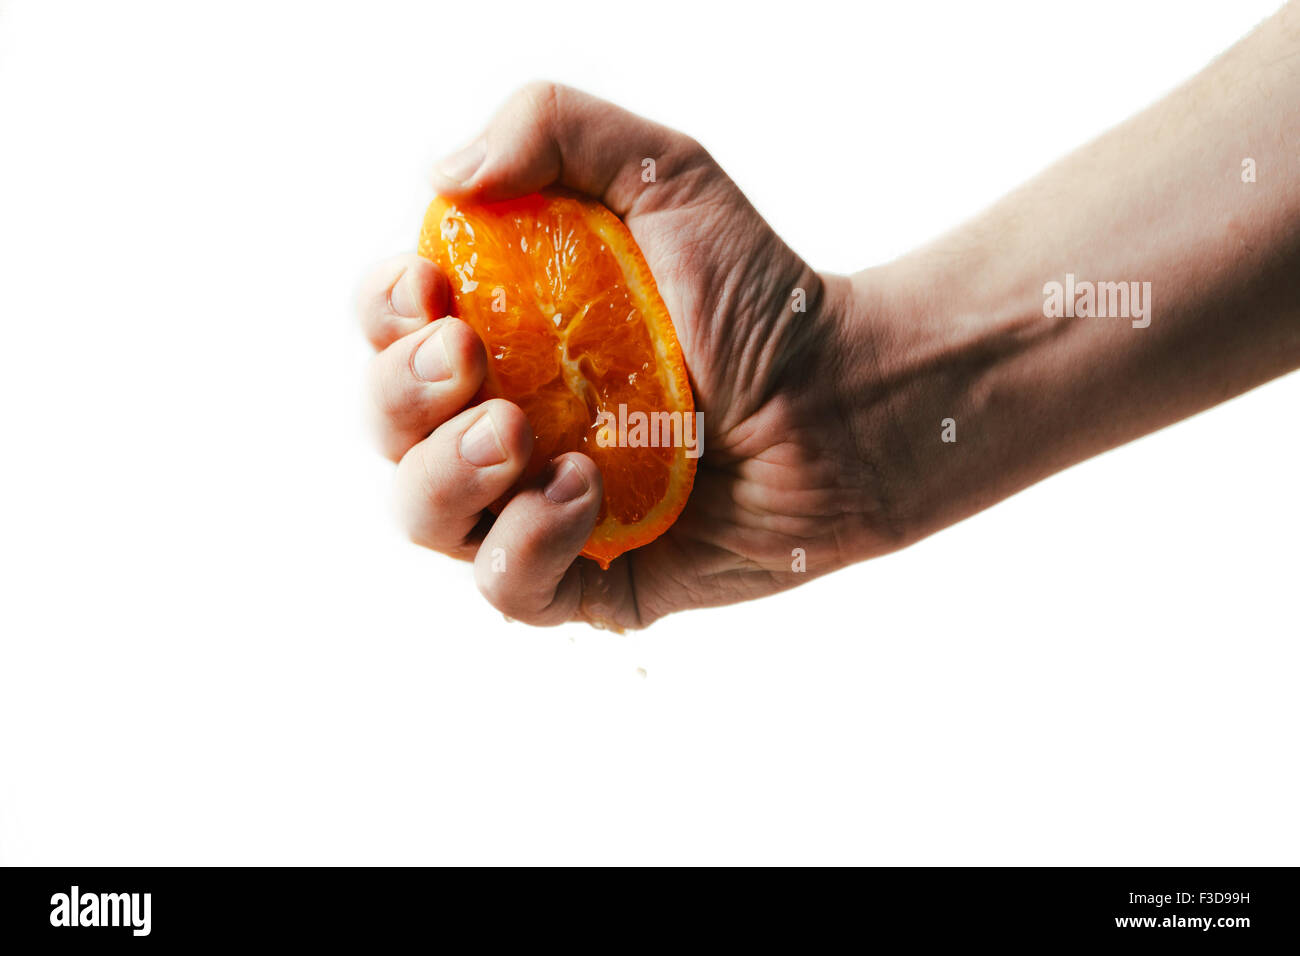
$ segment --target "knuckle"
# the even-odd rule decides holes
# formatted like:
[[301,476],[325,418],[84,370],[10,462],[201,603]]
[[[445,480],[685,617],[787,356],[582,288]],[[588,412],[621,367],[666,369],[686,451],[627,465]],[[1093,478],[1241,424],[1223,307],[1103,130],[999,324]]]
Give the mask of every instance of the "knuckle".
[[712,156],[703,144],[694,138],[686,134],[678,134],[678,139],[675,145],[675,151],[677,155],[677,162],[684,172],[692,172],[706,175],[715,173],[718,168]]
[[559,114],[559,106],[564,89],[561,85],[552,81],[537,80],[528,83],[519,90],[515,100],[530,114],[540,120],[553,120]]
[[414,396],[402,372],[403,366],[395,366],[387,352],[372,360],[368,374],[368,389],[373,405],[384,422],[397,423],[409,417],[412,410]]
[[510,616],[522,619],[532,612],[521,600],[518,587],[512,587],[505,572],[493,570],[490,561],[478,560],[475,565],[475,581],[480,594],[496,609]]
[[520,97],[529,102],[539,104],[553,102],[557,95],[559,88],[559,84],[553,81],[545,80],[533,80],[523,85],[519,91]]
[[405,532],[408,540],[412,543],[420,547],[432,550],[437,550],[437,543],[428,536],[424,529],[408,521],[406,524]]
[[679,149],[684,155],[694,157],[708,157],[708,152],[701,142],[691,135],[683,133],[679,133]]
[[438,442],[430,440],[417,446],[420,469],[419,480],[417,484],[421,507],[429,518],[436,522],[439,516],[451,513],[455,502],[467,492],[464,483],[449,479],[448,470],[445,466],[445,455]]
[[412,260],[419,257],[405,253],[390,257],[375,265],[359,284],[354,293],[354,302],[357,312],[364,321],[372,320],[378,314],[387,311],[390,291],[393,285],[412,264]]
[[442,485],[428,485],[422,480],[398,493],[398,510],[400,523],[410,541],[420,546],[440,551],[444,544],[443,528],[450,513],[449,498]]

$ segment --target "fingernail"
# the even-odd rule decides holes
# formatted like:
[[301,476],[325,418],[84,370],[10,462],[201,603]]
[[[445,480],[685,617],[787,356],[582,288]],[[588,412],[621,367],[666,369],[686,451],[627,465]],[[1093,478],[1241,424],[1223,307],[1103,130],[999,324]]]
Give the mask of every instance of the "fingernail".
[[544,493],[547,498],[556,503],[565,503],[581,497],[589,488],[588,482],[582,472],[573,462],[566,460],[560,464],[555,474],[545,488]]
[[469,145],[438,163],[437,172],[444,177],[460,185],[466,185],[481,165],[486,155],[486,141],[481,137]]
[[467,461],[476,466],[488,466],[505,462],[507,455],[489,411],[481,417],[462,437],[460,444],[461,455]]
[[422,315],[415,286],[415,278],[413,272],[408,269],[397,282],[390,293],[390,304],[395,314],[407,317],[418,317]]
[[444,339],[444,331],[440,329],[419,345],[413,358],[412,367],[417,378],[426,382],[440,382],[452,377],[451,362]]

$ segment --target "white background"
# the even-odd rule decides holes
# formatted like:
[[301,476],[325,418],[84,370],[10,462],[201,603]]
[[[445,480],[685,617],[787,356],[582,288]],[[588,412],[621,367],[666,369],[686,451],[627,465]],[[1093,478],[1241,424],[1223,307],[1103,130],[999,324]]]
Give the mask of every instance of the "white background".
[[5,4],[0,10],[0,573],[0,862],[13,864],[659,862],[1294,864],[1300,851],[1296,583],[1299,376],[1290,377],[1057,477],[916,547],[757,603],[674,616],[637,635],[507,624],[476,595],[468,568],[409,545],[389,515],[391,466],[371,450],[360,410],[366,352],[350,310],[355,283],[374,260],[414,247],[434,159],[466,141],[515,86],[535,77],[567,81],[701,138],[786,239],[818,268],[848,272],[889,259],[967,217],[1040,168],[1171,89],[1271,12],[1277,3],[1089,3],[1071,4],[487,4]]

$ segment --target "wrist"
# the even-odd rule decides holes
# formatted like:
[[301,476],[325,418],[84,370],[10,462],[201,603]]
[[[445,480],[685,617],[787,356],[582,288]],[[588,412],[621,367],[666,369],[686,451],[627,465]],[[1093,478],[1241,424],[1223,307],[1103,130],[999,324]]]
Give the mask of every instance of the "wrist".
[[993,265],[922,253],[851,277],[842,334],[856,360],[846,365],[845,388],[856,446],[876,473],[895,537],[894,547],[903,547],[991,505],[1065,465],[1069,443],[1050,384],[1053,370],[1065,358],[1070,327],[1043,317],[1040,290],[999,280]]

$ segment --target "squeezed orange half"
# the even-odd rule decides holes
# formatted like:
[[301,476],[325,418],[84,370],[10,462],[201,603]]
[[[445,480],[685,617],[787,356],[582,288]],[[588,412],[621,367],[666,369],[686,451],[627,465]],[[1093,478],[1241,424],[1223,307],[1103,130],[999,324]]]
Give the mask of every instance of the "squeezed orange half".
[[582,553],[606,568],[616,556],[654,540],[671,526],[683,508],[692,487],[701,438],[696,428],[693,398],[682,352],[666,307],[637,244],[622,221],[599,202],[558,190],[483,205],[437,197],[426,212],[418,253],[437,264],[451,281],[454,315],[466,321],[482,339],[488,355],[488,372],[479,399],[501,397],[519,404],[532,428],[535,446],[517,490],[535,481],[555,456],[574,450],[591,456],[603,476],[604,496],[595,528]]

